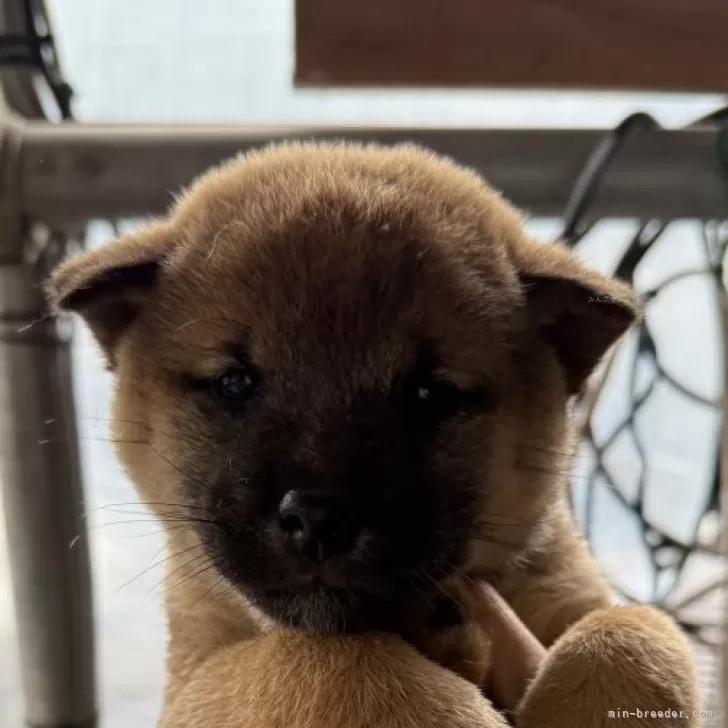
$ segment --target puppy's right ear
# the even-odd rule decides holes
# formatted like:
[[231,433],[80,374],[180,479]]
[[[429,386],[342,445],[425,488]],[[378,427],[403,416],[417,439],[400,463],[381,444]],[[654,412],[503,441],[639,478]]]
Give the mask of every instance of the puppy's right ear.
[[174,239],[166,227],[159,224],[148,226],[99,248],[73,256],[62,262],[52,273],[46,286],[49,302],[55,310],[69,310],[81,314],[104,351],[110,367],[114,368],[114,353],[117,343],[154,291],[161,265],[174,247]]

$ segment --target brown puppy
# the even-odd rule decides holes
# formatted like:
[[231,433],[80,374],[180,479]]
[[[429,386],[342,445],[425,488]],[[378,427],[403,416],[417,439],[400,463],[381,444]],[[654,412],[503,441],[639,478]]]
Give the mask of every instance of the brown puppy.
[[[529,240],[516,213],[472,173],[413,147],[383,148],[340,145],[284,145],[240,158],[202,177],[165,221],[63,263],[49,283],[53,304],[82,313],[101,344],[117,379],[113,427],[120,457],[143,498],[165,524],[170,555],[167,600],[170,634],[164,728],[491,727],[507,724],[479,689],[489,663],[488,639],[468,619],[467,578],[488,578],[541,641],[552,649],[521,705],[516,724],[525,728],[611,726],[608,710],[676,710],[687,716],[669,725],[694,725],[695,681],[687,644],[670,620],[648,607],[610,608],[609,592],[568,514],[566,491],[571,443],[567,405],[603,354],[637,315],[636,298],[626,286],[587,270],[563,249]],[[620,725],[662,725],[634,717]]]

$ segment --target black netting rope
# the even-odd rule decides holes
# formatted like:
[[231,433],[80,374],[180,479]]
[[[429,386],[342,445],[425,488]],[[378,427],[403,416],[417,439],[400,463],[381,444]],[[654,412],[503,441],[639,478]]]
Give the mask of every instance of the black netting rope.
[[[662,383],[697,406],[722,412],[722,399],[710,399],[684,385],[662,362],[656,339],[647,314],[631,331],[635,345],[629,364],[628,389],[628,413],[606,438],[598,439],[592,420],[610,375],[610,361],[604,368],[596,388],[585,394],[579,404],[583,414],[583,437],[590,455],[590,466],[577,485],[585,491],[583,527],[586,538],[593,543],[595,523],[595,496],[598,482],[605,483],[624,509],[626,517],[636,518],[643,546],[650,559],[652,573],[651,602],[672,613],[684,629],[700,644],[717,647],[721,622],[715,615],[704,618],[687,617],[684,612],[723,588],[726,579],[722,575],[686,597],[674,598],[685,577],[691,557],[700,554],[720,558],[720,528],[713,528],[712,538],[705,539],[703,526],[706,521],[722,525],[720,497],[721,477],[721,457],[718,449],[704,506],[690,539],[678,540],[650,521],[645,512],[645,499],[649,472],[655,456],[649,451],[636,424],[638,415]],[[660,128],[649,114],[632,114],[601,140],[584,166],[565,209],[561,240],[576,250],[595,224],[590,215],[592,205],[613,161],[630,135]],[[728,246],[728,226],[718,220],[701,223],[704,266],[679,271],[643,293],[641,297],[647,312],[667,289],[688,277],[701,276],[715,293],[716,309],[721,312],[725,296],[724,279],[726,250]],[[656,220],[639,221],[637,229],[613,270],[615,276],[634,286],[637,268],[668,227],[668,223]],[[609,449],[623,436],[630,439],[639,460],[637,486],[631,490],[624,486],[608,464]],[[724,108],[700,120],[693,125],[725,125],[728,115]],[[638,601],[633,595],[615,586],[615,590],[625,601]],[[649,383],[641,383],[640,375],[646,368],[652,371]],[[719,138],[728,139],[725,132]]]

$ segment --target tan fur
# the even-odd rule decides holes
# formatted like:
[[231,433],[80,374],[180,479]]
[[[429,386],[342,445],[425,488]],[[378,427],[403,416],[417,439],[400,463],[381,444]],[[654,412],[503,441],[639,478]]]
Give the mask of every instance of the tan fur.
[[[414,329],[436,339],[448,353],[445,375],[464,387],[497,381],[501,403],[495,415],[482,414],[459,426],[449,451],[438,454],[437,468],[456,477],[466,468],[488,484],[479,498],[485,534],[471,541],[465,565],[438,587],[460,596],[464,578],[488,578],[551,652],[526,696],[515,722],[521,728],[663,725],[636,718],[609,719],[607,710],[696,710],[695,678],[686,642],[672,622],[652,608],[611,608],[609,591],[569,515],[566,494],[572,440],[565,402],[603,353],[637,313],[636,297],[626,286],[586,269],[562,247],[537,243],[526,236],[519,216],[474,174],[411,146],[386,149],[348,145],[281,145],[235,160],[200,179],[168,218],[103,248],[68,260],[56,270],[48,287],[54,305],[82,312],[98,339],[117,378],[112,427],[121,460],[142,496],[166,526],[169,551],[167,601],[170,636],[167,686],[161,728],[365,728],[494,728],[508,724],[473,683],[482,684],[490,664],[488,638],[470,623],[433,633],[417,610],[402,616],[400,634],[322,637],[278,628],[207,564],[204,544],[182,519],[180,469],[223,467],[222,448],[203,419],[185,404],[175,373],[209,377],[230,363],[221,346],[243,321],[249,348],[262,367],[287,372],[306,398],[299,416],[311,424],[291,447],[296,458],[323,469],[341,423],[329,413],[344,411],[351,400],[351,384],[380,389],[413,357],[403,333]],[[344,303],[328,311],[320,301],[333,300],[346,287]],[[697,725],[692,718],[668,725]],[[225,455],[232,472],[236,454]],[[466,461],[452,451],[474,453]],[[486,434],[491,450],[481,454]]]

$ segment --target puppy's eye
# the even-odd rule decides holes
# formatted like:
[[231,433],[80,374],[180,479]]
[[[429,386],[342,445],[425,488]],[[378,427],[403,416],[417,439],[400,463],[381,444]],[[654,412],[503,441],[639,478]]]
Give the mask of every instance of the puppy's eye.
[[463,409],[467,403],[465,393],[450,383],[431,377],[425,377],[411,383],[409,390],[410,407],[416,416],[420,416],[428,420],[439,422],[449,419]]
[[481,410],[490,409],[493,404],[492,400],[483,389],[464,390],[451,383],[438,378],[434,375],[412,376],[404,387],[406,408],[417,424],[436,426],[463,412],[476,409]]
[[419,385],[415,393],[418,400],[423,403],[430,403],[439,396],[441,397],[445,394],[444,389],[440,383],[428,382],[430,383],[424,383]]
[[214,396],[223,403],[234,408],[238,407],[248,401],[256,392],[258,385],[258,378],[249,370],[241,367],[225,371],[210,380],[210,387]]

